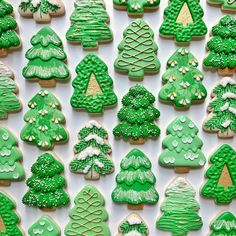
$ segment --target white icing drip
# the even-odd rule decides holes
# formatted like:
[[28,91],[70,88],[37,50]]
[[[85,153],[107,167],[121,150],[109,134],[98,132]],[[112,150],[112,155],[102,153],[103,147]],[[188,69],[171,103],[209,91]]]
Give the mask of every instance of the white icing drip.
[[93,139],[99,144],[102,145],[104,144],[104,140],[102,138],[95,134],[89,134],[84,140],[87,142]]
[[172,143],[173,147],[177,147],[178,145],[177,139],[176,141],[175,139]]
[[191,186],[188,182],[187,180],[182,177],[177,177],[174,182],[171,183],[168,187],[166,191],[166,193],[170,191],[173,192],[175,192],[177,194],[183,194],[181,193],[186,192],[190,193],[194,191],[195,194],[195,192]]
[[7,164],[3,165],[1,165],[0,168],[0,173],[6,173],[13,172],[16,168],[16,166],[15,165],[11,166]]
[[8,148],[3,148],[0,152],[0,156],[5,157],[9,157],[11,154],[11,150],[7,149]]
[[236,108],[230,107],[229,106],[229,111],[235,115],[236,115]]
[[83,151],[78,154],[77,154],[75,158],[78,160],[83,160],[87,158],[88,157],[90,157],[94,155],[98,156],[100,153],[100,152],[97,148],[91,147],[87,147],[87,148],[83,150]]
[[229,103],[227,102],[222,106],[221,105],[220,110],[223,111],[227,110],[229,107]]
[[127,219],[127,220],[130,225],[135,225],[143,223],[142,222],[140,218],[136,215],[132,214],[134,215],[130,215]]
[[51,226],[48,226],[47,229],[50,233],[51,232],[55,229],[54,228],[51,224]]
[[224,87],[226,87],[229,83],[231,85],[235,85],[236,83],[231,77],[225,77],[221,80],[220,84]]
[[227,120],[220,125],[223,126],[225,128],[226,128],[231,124],[231,120]]
[[4,76],[12,78],[13,76],[13,74],[11,70],[5,65],[1,62],[0,63],[0,77],[4,77]]
[[86,128],[90,128],[97,127],[99,129],[102,127],[97,121],[93,120],[89,121],[85,126]]
[[231,92],[226,92],[226,93],[222,95],[222,98],[225,100],[228,98],[236,99],[236,94]]
[[133,231],[132,231],[128,233],[124,234],[124,236],[143,236],[143,234],[139,233],[139,232],[135,230]]
[[215,222],[214,225],[216,230],[221,230],[222,228],[226,229],[227,232],[231,230],[236,230],[236,222],[235,220],[229,221],[223,220],[219,220]]
[[175,163],[175,157],[170,157],[172,156],[168,157],[164,157],[163,160],[166,164],[171,163],[171,164]]
[[173,126],[173,130],[176,131],[182,131],[183,128],[184,127],[176,124],[174,125]]
[[37,228],[35,229],[33,229],[33,234],[36,235],[43,235],[44,231],[43,229]]
[[184,158],[187,160],[191,160],[192,161],[198,158],[200,156],[197,154],[193,153],[190,151],[188,151],[185,155],[184,153]]
[[41,0],[32,0],[31,2],[34,7],[36,8],[41,2]]
[[183,136],[182,141],[184,144],[189,143],[189,144],[192,143],[193,140],[192,137],[184,137]]
[[99,168],[103,168],[104,166],[103,162],[102,164],[98,159],[95,159],[94,162]]
[[86,174],[87,174],[90,168],[90,166],[86,166],[83,170],[83,173]]
[[180,119],[180,120],[183,124],[186,120],[186,117],[185,116],[181,116]]
[[200,160],[199,163],[200,166],[204,166],[205,165],[205,161],[204,160]]

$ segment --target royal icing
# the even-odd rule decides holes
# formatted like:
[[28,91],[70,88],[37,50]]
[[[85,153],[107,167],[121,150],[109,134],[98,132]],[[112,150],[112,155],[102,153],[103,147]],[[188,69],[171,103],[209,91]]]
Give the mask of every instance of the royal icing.
[[207,171],[205,175],[207,179],[206,183],[203,186],[201,190],[201,196],[208,198],[214,198],[217,204],[229,204],[236,196],[236,152],[230,145],[224,144],[211,156],[210,161],[211,164]]
[[25,127],[21,131],[20,137],[23,141],[31,143],[37,145],[38,148],[45,150],[52,149],[55,143],[60,143],[64,142],[68,140],[68,135],[63,125],[65,123],[65,119],[64,115],[60,111],[61,107],[58,100],[52,93],[45,89],[41,89],[30,101],[27,106],[31,109],[24,115],[24,120],[26,123]]
[[24,169],[23,168],[20,162],[21,162],[22,158],[22,154],[18,147],[17,139],[14,136],[10,131],[3,127],[0,127],[0,180],[7,181],[18,181],[23,179],[25,175]]
[[151,10],[153,10],[157,9],[160,3],[160,0],[113,0],[114,7],[118,9],[127,9],[129,15],[139,16],[140,15],[142,16],[146,9]]
[[154,40],[154,34],[151,28],[147,24],[144,20],[140,19],[136,19],[125,29],[124,33],[124,37],[123,41],[119,44],[118,49],[120,53],[115,61],[114,66],[117,71],[124,72],[128,73],[129,78],[136,80],[143,79],[144,74],[150,74],[157,73],[160,69],[160,63],[158,59],[156,54],[158,49],[158,47]]
[[50,27],[46,26],[46,27],[41,28],[39,32],[31,38],[31,44],[34,46],[26,52],[26,57],[29,61],[27,65],[23,69],[23,75],[26,79],[33,80],[37,79],[42,80],[59,80],[63,81],[69,78],[70,74],[68,69],[64,61],[68,58],[62,48],[62,41],[58,36]]
[[149,235],[148,228],[146,224],[143,220],[138,214],[134,213],[133,213],[128,216],[120,223],[119,228],[119,234],[116,236],[147,236]]
[[75,206],[70,210],[69,215],[71,219],[67,225],[64,232],[66,236],[84,235],[88,236],[101,235],[106,236],[110,236],[111,234],[107,224],[105,223],[108,219],[108,213],[104,207],[105,201],[102,195],[94,186],[87,184],[79,193],[75,198],[74,202]]
[[143,139],[143,143],[147,138],[158,137],[160,134],[160,130],[154,121],[160,116],[160,112],[152,105],[155,101],[155,97],[147,90],[140,84],[136,84],[136,85],[130,88],[128,93],[123,97],[122,101],[123,107],[119,110],[118,115],[120,122],[113,130],[114,137],[121,137],[127,139],[131,142],[139,141]]
[[224,212],[218,216],[213,222],[210,227],[210,228],[212,231],[212,233],[208,236],[213,236],[220,235],[224,236],[231,235],[236,235],[236,217],[230,212]]
[[222,80],[213,90],[212,95],[213,99],[208,106],[208,112],[210,113],[203,123],[204,130],[211,132],[217,132],[219,137],[225,138],[226,137],[228,138],[233,137],[236,132],[236,85],[235,81],[231,78],[226,77],[222,79]]
[[104,108],[108,108],[117,104],[117,97],[112,88],[113,84],[112,78],[108,75],[108,69],[106,65],[99,57],[94,54],[87,54],[79,64],[76,68],[77,75],[72,84],[74,88],[74,92],[71,98],[71,106],[76,109],[85,109],[89,113],[99,113],[103,112]]
[[176,42],[190,42],[193,37],[201,37],[207,34],[207,28],[202,18],[204,13],[199,0],[172,0],[164,11],[165,18],[159,30],[160,34],[165,37],[175,37]]
[[6,195],[2,192],[0,192],[0,233],[1,235],[12,236],[23,236],[24,234],[21,230],[18,224],[20,221],[20,219],[16,212],[14,211],[15,205],[15,203]]
[[60,230],[57,224],[49,217],[45,216],[41,216],[39,220],[34,223],[29,229],[28,232],[30,236],[59,236],[61,235]]
[[176,108],[186,109],[190,107],[192,103],[199,103],[204,101],[207,95],[207,91],[202,83],[203,77],[203,73],[198,70],[198,62],[194,56],[185,48],[179,48],[169,59],[167,63],[167,70],[162,77],[162,81],[164,85],[162,89],[161,89],[159,93],[159,97],[160,101],[174,104]]
[[218,73],[224,75],[233,75],[235,67],[236,67],[236,60],[234,59],[233,59],[235,55],[233,43],[236,38],[235,33],[234,35],[236,25],[236,21],[234,17],[232,16],[227,15],[223,17],[222,17],[217,25],[213,26],[212,31],[212,37],[207,44],[207,49],[209,50],[209,54],[206,57],[203,62],[204,66],[210,68],[218,69]]
[[15,77],[14,76],[11,70],[5,65],[1,62],[0,63],[0,119],[2,119],[7,118],[8,114],[8,113],[15,112],[19,111],[21,108],[21,104],[17,96],[16,97],[16,93],[18,89],[13,79]]
[[165,192],[167,199],[161,204],[161,210],[163,213],[156,223],[157,228],[161,230],[168,231],[172,233],[172,235],[187,235],[189,231],[197,230],[201,229],[203,223],[201,217],[197,213],[200,208],[199,203],[195,199],[195,195],[196,195],[195,191],[189,183],[185,179],[181,177],[177,177],[167,188]]
[[38,158],[31,168],[32,176],[26,180],[26,184],[29,188],[28,192],[24,196],[22,200],[25,205],[32,206],[36,206],[40,208],[50,208],[66,206],[70,201],[69,197],[64,190],[66,183],[65,178],[61,175],[64,170],[64,166],[49,153],[45,153],[38,157]]
[[113,35],[107,23],[109,22],[109,16],[104,7],[104,5],[99,4],[95,4],[91,1],[87,0],[76,4],[76,7],[71,16],[70,19],[72,23],[69,29],[66,34],[66,37],[68,41],[81,43],[84,49],[93,49],[97,48],[99,43],[109,42],[113,40]]
[[131,205],[137,205],[145,203],[151,204],[155,204],[158,200],[159,196],[154,186],[156,181],[155,177],[151,170],[151,163],[147,156],[142,152],[138,149],[133,149],[128,153],[122,161],[120,165],[121,169],[120,173],[116,177],[117,187],[113,191],[111,196],[113,201],[119,203],[127,203]]
[[79,142],[74,147],[75,156],[71,163],[70,162],[70,167],[71,171],[85,174],[85,178],[94,180],[99,179],[100,175],[104,175],[112,173],[114,170],[114,165],[111,159],[110,160],[111,147],[108,143],[107,137],[108,137],[107,131],[101,127],[102,126],[95,121],[90,121],[79,132]]
[[159,162],[161,166],[168,167],[187,167],[196,168],[201,167],[206,164],[206,159],[204,155],[201,150],[203,143],[201,139],[197,135],[199,130],[191,120],[185,115],[181,115],[176,118],[170,124],[167,128],[167,135],[163,141],[162,145],[165,150],[159,157]]

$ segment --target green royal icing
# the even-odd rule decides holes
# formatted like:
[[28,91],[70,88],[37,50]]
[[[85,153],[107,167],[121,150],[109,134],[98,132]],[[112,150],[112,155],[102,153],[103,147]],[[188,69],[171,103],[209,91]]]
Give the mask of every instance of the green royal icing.
[[24,116],[24,120],[26,123],[25,127],[21,131],[20,137],[23,141],[37,145],[38,148],[45,150],[52,149],[55,143],[60,143],[68,141],[68,135],[63,125],[65,123],[65,119],[64,115],[60,111],[61,107],[58,100],[52,93],[45,89],[41,89],[30,101],[28,105],[30,109]]
[[132,205],[136,205],[144,203],[154,204],[159,200],[159,196],[154,186],[156,181],[155,177],[151,170],[151,163],[147,156],[142,152],[138,149],[132,149],[125,157],[120,164],[121,169],[120,173],[116,177],[117,187],[113,191],[111,196],[113,201],[117,203],[127,203]]
[[203,125],[204,130],[211,132],[217,132],[219,137],[224,138],[228,138],[233,137],[236,132],[236,82],[231,77],[226,77],[220,80],[222,81],[213,89],[212,95],[213,99],[208,106],[209,115],[204,122]]
[[108,219],[108,213],[104,207],[105,201],[102,195],[94,186],[87,184],[79,193],[75,198],[74,202],[75,206],[71,209],[69,213],[70,221],[67,225],[64,232],[66,236],[73,236],[77,235],[84,236],[93,236],[98,235],[105,236],[109,236],[111,235],[110,231],[106,222]]
[[210,161],[211,164],[207,171],[205,175],[207,179],[206,183],[203,186],[201,190],[201,195],[206,198],[214,198],[217,204],[230,204],[235,197],[236,199],[236,152],[230,145],[224,144],[211,156]]
[[222,10],[229,11],[234,11],[235,13],[236,9],[236,1],[234,0],[207,0],[208,3],[215,5],[221,5]]
[[230,212],[223,212],[214,220],[210,227],[210,228],[212,231],[210,235],[208,236],[232,236],[236,235],[236,219],[234,215]]
[[17,224],[20,222],[20,218],[19,217],[14,210],[15,206],[15,203],[6,195],[1,192],[0,193],[0,236],[22,236],[24,235],[20,228],[19,228]]
[[26,52],[26,57],[29,61],[27,65],[23,69],[23,76],[27,79],[31,80],[29,79],[36,80],[34,79],[47,80],[55,79],[60,80],[66,80],[70,75],[68,68],[64,62],[67,58],[65,53],[62,48],[62,42],[58,35],[49,27],[47,26],[42,28],[37,34],[32,37],[31,44],[34,46]]
[[114,3],[115,8],[122,9],[127,9],[129,15],[144,15],[142,14],[146,11],[144,10],[153,10],[157,9],[160,3],[160,0],[113,0],[113,5]]
[[77,4],[75,9],[72,14],[70,18],[72,24],[66,34],[67,41],[81,43],[84,49],[93,49],[97,48],[99,43],[109,42],[112,41],[113,37],[112,33],[107,22],[109,22],[109,16],[104,7],[104,5],[96,4],[92,1],[86,1],[85,0]]
[[30,236],[39,236],[37,235],[46,236],[59,236],[61,235],[60,230],[58,226],[50,217],[45,216],[41,216],[39,220],[34,223],[29,229],[28,232]]
[[124,38],[122,42],[119,44],[118,48],[120,52],[114,64],[115,69],[119,72],[124,72],[128,73],[129,78],[136,80],[143,79],[144,74],[150,74],[157,73],[160,69],[160,63],[156,55],[158,47],[154,40],[154,35],[152,29],[148,26],[144,20],[140,19],[136,19],[126,28],[123,34]]
[[74,88],[74,92],[71,98],[71,106],[76,109],[85,109],[89,113],[101,113],[105,107],[110,107],[117,104],[117,97],[112,89],[113,83],[112,79],[108,74],[108,69],[105,63],[98,57],[94,54],[87,54],[79,64],[76,68],[77,75],[72,84]]
[[166,150],[160,155],[159,160],[160,165],[166,167],[187,167],[196,168],[204,166],[206,162],[206,159],[204,155],[201,150],[203,143],[201,139],[197,135],[198,131],[199,131],[195,124],[185,115],[180,115],[173,121],[171,123],[167,128],[167,137],[163,141],[162,145]]
[[23,179],[25,175],[24,169],[23,168],[20,162],[21,162],[22,158],[22,154],[18,147],[17,139],[15,137],[10,131],[3,127],[0,127],[0,180],[18,181]]
[[122,101],[123,107],[119,110],[118,115],[120,122],[113,130],[114,136],[120,138],[129,139],[129,141],[138,141],[142,139],[145,140],[148,138],[157,137],[160,135],[160,130],[154,121],[160,116],[160,112],[152,105],[155,101],[155,97],[147,90],[141,85],[137,84],[130,88],[128,93],[123,97]]
[[164,85],[162,89],[161,89],[159,93],[159,97],[160,101],[169,103],[173,103],[176,108],[186,109],[190,107],[191,103],[199,103],[204,101],[207,95],[207,91],[202,83],[203,77],[203,73],[197,69],[198,63],[195,57],[185,48],[179,48],[169,59],[167,63],[167,71],[162,75],[162,81]]
[[212,37],[207,44],[207,50],[209,50],[209,53],[203,62],[204,66],[210,68],[218,69],[218,71],[222,71],[222,74],[228,73],[231,75],[233,75],[235,67],[236,67],[236,57],[235,48],[234,46],[236,42],[236,37],[235,33],[236,27],[236,19],[232,16],[226,15],[220,19],[219,23],[212,28]]
[[193,231],[201,229],[203,223],[201,217],[197,213],[200,208],[199,203],[195,199],[195,195],[196,195],[195,191],[189,183],[185,179],[181,177],[177,177],[167,188],[165,192],[167,199],[163,202],[161,206],[161,210],[163,213],[156,223],[157,228],[164,231],[168,231],[172,233],[172,236],[187,236],[189,231]]
[[14,76],[11,70],[5,65],[1,62],[0,63],[0,119],[2,119],[7,118],[8,114],[8,113],[15,112],[19,111],[21,108],[21,104],[18,98],[15,93],[16,93],[18,89],[16,85],[13,80]]
[[192,37],[201,37],[207,34],[207,28],[202,18],[204,13],[199,0],[171,0],[169,4],[165,10],[164,9],[164,14],[165,18],[159,30],[160,34],[164,37],[175,37],[176,42],[190,42],[192,39]]
[[108,135],[106,130],[102,128],[102,126],[95,121],[91,119],[79,132],[79,143],[74,146],[74,151],[75,155],[74,159],[70,164],[70,168],[72,172],[75,172],[85,174],[85,178],[94,180],[99,179],[100,175],[104,175],[112,173],[114,170],[114,165],[111,159],[110,160],[111,147],[108,143]]
[[38,158],[31,168],[32,176],[26,180],[26,184],[29,188],[28,192],[23,196],[22,202],[26,205],[31,206],[35,206],[41,208],[49,208],[66,206],[70,201],[69,197],[63,188],[67,185],[66,184],[65,178],[61,175],[64,171],[64,167],[62,163],[55,159],[51,153],[45,153],[38,157]]

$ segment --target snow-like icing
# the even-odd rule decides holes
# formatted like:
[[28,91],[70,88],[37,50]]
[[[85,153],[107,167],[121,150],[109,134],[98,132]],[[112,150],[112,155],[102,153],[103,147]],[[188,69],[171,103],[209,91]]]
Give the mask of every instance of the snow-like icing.
[[141,224],[142,223],[142,219],[141,221],[140,217],[136,216],[138,215],[133,214],[131,215],[127,218],[127,220],[130,225],[134,225]]
[[13,75],[13,74],[11,70],[5,65],[1,62],[0,63],[0,77],[7,76],[7,77],[11,77],[12,79]]
[[83,160],[87,158],[88,157],[90,157],[94,155],[99,155],[100,153],[100,152],[97,148],[93,147],[87,147],[87,148],[83,150],[83,151],[76,155],[76,159],[79,160]]
[[139,233],[139,232],[135,230],[133,231],[132,231],[128,233],[124,234],[124,236],[143,236],[143,234]]
[[36,235],[43,235],[44,231],[44,230],[39,228],[35,228],[34,230],[33,228],[33,234]]
[[188,152],[185,154],[184,153],[184,158],[187,160],[191,160],[192,161],[198,158],[200,156],[197,154],[193,153],[190,151]]
[[167,164],[170,163],[172,164],[175,163],[175,157],[170,156],[168,157],[164,157],[163,161]]
[[195,192],[191,186],[188,182],[187,180],[182,177],[177,177],[168,187],[166,191],[167,193],[168,191],[175,192],[177,194],[185,192],[194,191],[195,194]]
[[236,222],[235,220],[229,221],[223,220],[219,220],[215,222],[214,225],[215,229],[218,230],[222,230],[220,229],[225,228],[227,232],[228,231],[229,231],[233,229],[236,230]]
[[93,139],[99,144],[102,145],[104,144],[104,140],[96,134],[89,134],[84,140],[87,142]]
[[11,166],[7,164],[3,165],[1,165],[0,168],[0,173],[6,173],[13,172],[16,168],[16,166],[14,165]]
[[192,143],[193,140],[192,137],[184,137],[183,136],[182,141],[184,144],[189,143],[189,144]]
[[89,121],[85,126],[86,128],[90,128],[97,127],[99,129],[102,127],[97,121],[93,120]]
[[102,164],[98,159],[95,159],[94,162],[99,168],[103,168],[104,166],[103,162]]
[[56,0],[47,0],[48,2],[49,3],[53,5],[55,5],[59,6],[58,1]]
[[3,148],[0,152],[0,156],[4,157],[7,156],[9,157],[11,154],[11,150],[7,149],[8,148]]
[[229,98],[236,99],[236,94],[231,92],[227,92],[223,94],[222,97],[225,101],[228,97]]
[[223,111],[227,110],[229,107],[229,103],[227,102],[222,106],[221,105],[220,110]]
[[221,80],[220,84],[224,87],[226,87],[229,83],[231,85],[235,85],[236,83],[231,77],[225,77]]
[[235,115],[236,115],[236,108],[231,107],[230,106],[228,110]]
[[176,124],[174,125],[173,126],[173,130],[176,131],[181,131],[183,128],[184,127]]
[[231,120],[227,120],[220,125],[225,128],[226,128],[231,124]]
[[87,174],[89,170],[91,167],[92,166],[87,166],[83,169],[83,173],[86,174]]
[[32,0],[31,2],[34,7],[37,7],[41,2],[41,0]]

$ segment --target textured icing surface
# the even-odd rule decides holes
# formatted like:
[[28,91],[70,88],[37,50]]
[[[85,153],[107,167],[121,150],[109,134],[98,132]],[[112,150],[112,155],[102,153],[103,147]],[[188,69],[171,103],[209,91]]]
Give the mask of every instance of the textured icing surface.
[[221,5],[222,10],[230,11],[234,11],[235,13],[236,9],[236,1],[234,0],[207,0],[208,3],[215,5]]
[[26,57],[29,61],[27,65],[23,69],[23,76],[27,79],[33,79],[48,80],[52,79],[63,80],[67,79],[70,75],[69,71],[65,63],[63,62],[67,57],[65,53],[62,48],[62,42],[58,35],[49,27],[47,26],[40,29],[38,33],[31,38],[31,44],[34,46],[26,52]]
[[105,107],[113,106],[117,104],[117,97],[112,89],[113,83],[112,78],[108,74],[108,69],[105,63],[98,57],[94,54],[87,54],[79,64],[76,68],[77,75],[72,84],[74,88],[74,92],[71,98],[71,104],[73,108],[80,109],[84,109],[90,113],[101,113]]
[[[236,152],[230,145],[224,144],[211,156],[210,161],[211,165],[207,170],[205,175],[207,179],[206,183],[203,186],[201,190],[201,196],[208,198],[214,198],[217,204],[229,204],[236,196]],[[224,183],[220,183],[221,178],[222,174],[224,177]],[[226,173],[222,173],[223,171],[227,171]]]
[[20,220],[19,216],[15,213],[14,209],[15,207],[15,203],[7,196],[0,192],[0,214],[1,224],[0,235],[3,236],[22,236],[24,235],[20,228],[16,225],[20,222]]
[[65,119],[64,115],[60,111],[61,107],[59,102],[57,98],[53,94],[47,90],[42,89],[29,101],[28,106],[31,109],[24,115],[24,120],[26,123],[25,127],[21,131],[20,137],[23,141],[31,143],[37,145],[38,148],[45,150],[52,149],[55,143],[59,143],[67,141],[68,135],[63,125],[65,123]]
[[142,152],[138,149],[132,149],[125,157],[120,164],[121,170],[116,177],[117,187],[113,190],[112,195],[112,201],[119,203],[128,203],[134,205],[138,204],[143,203],[153,204],[157,202],[159,198],[159,196],[154,186],[156,181],[155,177],[151,170],[151,163],[147,156]]
[[[175,37],[176,42],[190,42],[192,39],[192,37],[200,37],[206,35],[207,31],[207,28],[205,24],[202,19],[204,13],[199,0],[172,0],[164,11],[165,18],[159,30],[160,34],[165,37],[165,36],[170,37]],[[184,11],[183,7],[187,7],[187,15],[185,10]],[[182,11],[183,15],[179,15]]]
[[98,125],[96,121],[89,122],[86,126],[79,131],[79,141],[74,147],[74,152],[75,154],[74,159],[70,164],[70,170],[74,172],[85,174],[85,179],[98,179],[100,175],[104,175],[112,173],[114,170],[114,165],[111,159],[110,160],[111,147],[108,143],[108,136],[107,132],[104,128],[100,127],[98,129],[99,123]]
[[38,158],[31,168],[32,176],[26,180],[26,184],[29,188],[28,192],[24,196],[22,200],[25,205],[32,206],[36,206],[42,208],[49,208],[66,206],[70,201],[69,197],[63,188],[66,186],[66,182],[64,178],[61,174],[62,174],[64,170],[64,166],[58,161],[49,153],[45,153],[38,157]]
[[197,230],[201,229],[203,223],[201,217],[197,213],[200,207],[198,203],[195,199],[195,195],[196,195],[195,191],[189,183],[182,177],[178,177],[168,186],[165,193],[167,198],[161,205],[161,210],[163,213],[156,223],[157,228],[162,230],[171,232],[173,236],[181,235],[182,236],[187,236],[189,231]]
[[10,131],[5,128],[0,126],[0,180],[5,180],[14,181],[21,180],[24,178],[25,174],[24,170],[20,162],[21,162],[22,158],[22,154],[18,147],[17,139],[15,137]]
[[30,236],[39,236],[37,235],[46,236],[60,236],[60,230],[59,228],[52,219],[46,216],[41,216],[39,220],[34,223],[29,229],[28,232]]
[[197,69],[198,65],[198,62],[194,56],[185,48],[179,48],[169,59],[167,63],[167,70],[162,77],[162,81],[164,85],[159,93],[159,99],[164,102],[171,103],[177,108],[181,108],[181,109],[190,107],[192,103],[199,103],[204,101],[207,95],[207,91],[202,83],[203,77],[203,73]]
[[121,122],[113,129],[113,133],[115,137],[121,137],[127,139],[138,140],[142,138],[145,139],[153,137],[158,137],[160,134],[160,130],[154,121],[160,116],[160,112],[152,105],[155,101],[155,97],[147,90],[141,85],[137,84],[129,89],[129,91],[122,99],[122,103],[123,107],[119,110],[118,114],[118,118]]
[[217,25],[213,26],[212,31],[212,35],[213,37],[208,41],[207,46],[209,53],[205,59],[204,59],[203,63],[206,67],[210,67],[218,69],[226,69],[224,68],[234,69],[236,66],[235,53],[234,46],[236,38],[235,32],[236,26],[236,19],[232,16],[227,15],[223,17],[222,17]]
[[156,54],[158,49],[158,47],[154,40],[154,34],[151,28],[147,24],[144,20],[140,19],[135,19],[137,20],[132,21],[130,25],[126,28],[123,34],[124,38],[122,42],[119,44],[118,49],[120,52],[114,64],[115,69],[119,71],[128,73],[129,78],[134,79],[143,79],[145,73],[157,73],[160,69],[160,63],[158,59]]
[[196,168],[204,166],[206,162],[206,159],[204,155],[201,150],[203,143],[201,139],[197,135],[198,131],[199,131],[195,124],[190,120],[190,118],[185,115],[181,115],[176,118],[170,124],[167,128],[167,135],[163,141],[162,145],[165,150],[159,157],[159,162],[161,166],[168,167],[187,167]]
[[213,99],[208,106],[208,111],[210,113],[203,123],[203,127],[206,131],[213,132],[217,132],[219,137],[233,137],[236,132],[236,84],[235,80],[229,77],[224,77],[220,82],[213,90],[212,95]]
[[106,222],[108,219],[108,214],[105,208],[104,209],[105,201],[101,194],[94,186],[87,184],[79,193],[75,198],[74,202],[75,206],[71,209],[69,213],[70,221],[67,225],[65,229],[65,236],[73,236],[77,235],[86,236],[95,236],[93,235],[109,236],[111,235],[110,231]]

